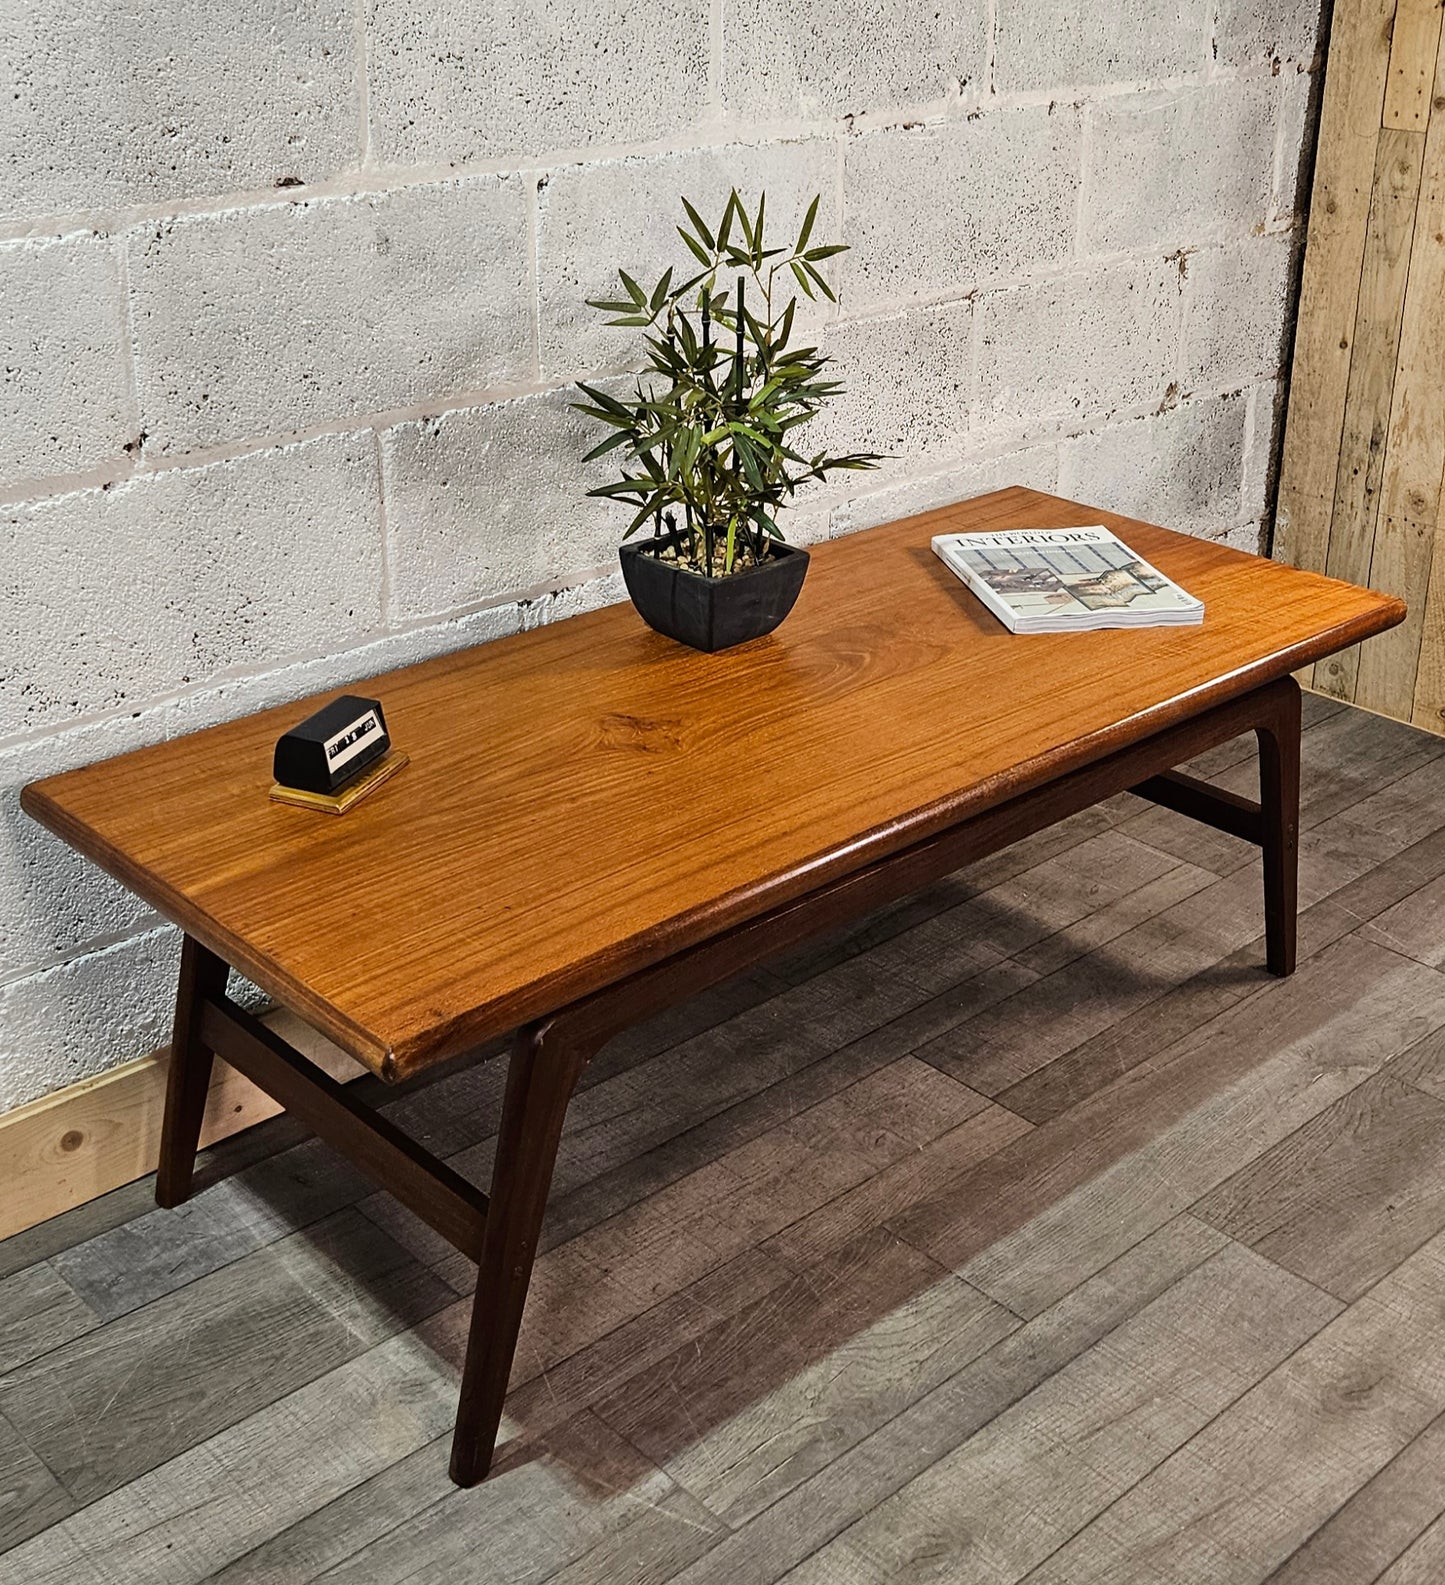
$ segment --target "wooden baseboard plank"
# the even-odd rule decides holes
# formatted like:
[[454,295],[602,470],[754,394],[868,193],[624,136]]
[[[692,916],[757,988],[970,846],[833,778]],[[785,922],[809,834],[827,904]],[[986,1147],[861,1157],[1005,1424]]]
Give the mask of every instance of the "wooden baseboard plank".
[[[0,1116],[0,1238],[6,1238],[156,1170],[169,1051],[162,1049]],[[212,1144],[276,1115],[281,1107],[235,1070],[217,1061],[202,1132],[202,1146]],[[366,1071],[338,1048],[287,1012],[275,1011],[263,1020],[335,1079],[346,1081]]]

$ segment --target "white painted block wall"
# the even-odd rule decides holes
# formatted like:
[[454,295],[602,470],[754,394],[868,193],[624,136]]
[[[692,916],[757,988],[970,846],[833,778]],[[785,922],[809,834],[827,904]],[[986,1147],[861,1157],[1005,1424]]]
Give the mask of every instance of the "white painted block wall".
[[0,1111],[72,1083],[163,1043],[177,946],[168,927],[19,814],[17,791],[29,779],[615,598],[618,513],[583,500],[582,427],[567,406],[570,379],[616,372],[626,343],[582,306],[620,264],[656,267],[674,254],[679,193],[712,210],[734,182],[784,220],[821,191],[818,237],[853,243],[837,274],[843,302],[820,326],[852,386],[827,433],[894,454],[883,470],[810,497],[794,516],[800,538],[840,534],[1010,482],[1027,482],[1254,549],[1263,531],[1320,0],[542,0],[527,6],[437,0],[177,0],[139,10],[98,0],[15,0],[0,9],[0,759]]

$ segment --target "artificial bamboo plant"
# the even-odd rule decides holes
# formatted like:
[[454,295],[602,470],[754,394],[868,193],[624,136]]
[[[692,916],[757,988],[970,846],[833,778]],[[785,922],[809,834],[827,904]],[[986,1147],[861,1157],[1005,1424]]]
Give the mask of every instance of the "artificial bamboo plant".
[[682,200],[688,224],[677,229],[699,269],[677,285],[669,268],[648,291],[623,269],[618,272],[624,296],[587,303],[609,315],[608,325],[643,330],[647,364],[626,401],[594,384],[578,385],[587,400],[573,405],[612,431],[586,455],[587,462],[620,450],[622,476],[588,493],[623,502],[635,510],[625,538],[651,524],[659,553],[709,577],[731,574],[767,560],[770,541],[783,539],[776,515],[800,485],[838,470],[871,468],[879,459],[872,453],[833,454],[803,451],[800,430],[842,387],[822,375],[830,359],[815,346],[793,346],[798,304],[794,285],[808,298],[837,299],[820,266],[847,248],[811,243],[820,200],[814,196],[791,248],[767,246],[765,192],[751,214],[734,189],[713,229],[689,200]]

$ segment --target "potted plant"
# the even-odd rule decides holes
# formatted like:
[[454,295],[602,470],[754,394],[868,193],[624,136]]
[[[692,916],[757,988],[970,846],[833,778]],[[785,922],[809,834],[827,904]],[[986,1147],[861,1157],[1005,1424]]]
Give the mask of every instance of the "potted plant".
[[649,291],[619,268],[623,297],[587,302],[610,316],[608,324],[642,330],[647,363],[626,401],[594,384],[578,384],[587,400],[573,405],[611,431],[583,460],[621,452],[621,476],[588,494],[627,503],[635,511],[623,540],[651,525],[651,535],[620,547],[622,569],[629,593],[642,618],[654,629],[696,649],[712,652],[764,635],[778,626],[796,602],[808,564],[807,551],[785,544],[776,516],[800,485],[838,470],[870,468],[879,460],[874,454],[805,454],[799,431],[842,387],[822,375],[830,359],[816,347],[792,345],[800,291],[837,300],[819,265],[846,250],[841,244],[810,245],[820,200],[814,196],[792,248],[766,246],[766,193],[751,215],[734,189],[715,229],[710,229],[692,203],[682,200],[688,223],[677,230],[700,269],[678,285],[670,268]]

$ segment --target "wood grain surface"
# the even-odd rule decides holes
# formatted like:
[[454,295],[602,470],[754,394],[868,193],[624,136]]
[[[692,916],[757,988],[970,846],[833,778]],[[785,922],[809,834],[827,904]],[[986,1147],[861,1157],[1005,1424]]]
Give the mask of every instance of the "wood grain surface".
[[1276,558],[1370,584],[1404,599],[1410,614],[1382,643],[1341,652],[1301,679],[1322,691],[1445,734],[1445,401],[1445,144],[1445,50],[1441,46],[1441,0],[1368,0],[1333,13],[1279,489]]
[[[270,752],[276,736],[326,695],[34,784],[22,796],[30,812],[375,1071],[394,1078],[566,1003],[991,806],[1402,620],[1398,600],[1017,487],[819,547],[797,610],[777,635],[720,656],[700,656],[652,634],[629,607],[614,607],[369,681],[411,766],[341,821],[268,802]],[[1103,522],[1207,604],[1202,627],[1012,637],[929,552],[937,532]]]

